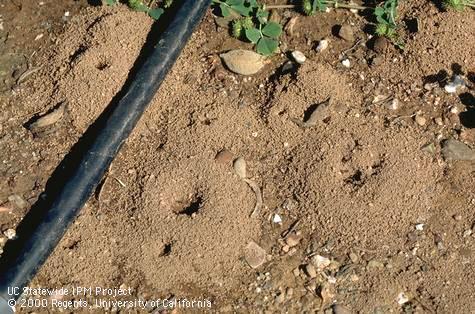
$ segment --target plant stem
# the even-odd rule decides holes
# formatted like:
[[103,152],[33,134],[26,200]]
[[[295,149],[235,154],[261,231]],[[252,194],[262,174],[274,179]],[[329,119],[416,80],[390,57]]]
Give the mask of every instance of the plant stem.
[[352,9],[361,10],[370,9],[370,7],[354,5],[350,5],[338,2],[339,1],[328,1],[325,3],[331,4],[335,7],[333,8],[339,8]]
[[[361,10],[370,9],[370,8],[365,6],[351,5],[341,3],[337,1],[326,1],[327,4],[331,4],[332,5],[336,8],[352,9]],[[273,9],[292,9],[298,6],[294,5],[266,5],[265,8],[270,10]]]
[[296,5],[292,5],[290,4],[288,5],[265,5],[265,8],[263,9],[270,9],[268,10],[275,9],[292,9],[296,7]]

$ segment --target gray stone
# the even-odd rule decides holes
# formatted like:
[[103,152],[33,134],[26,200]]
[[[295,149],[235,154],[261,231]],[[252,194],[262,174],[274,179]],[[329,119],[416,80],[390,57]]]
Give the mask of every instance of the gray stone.
[[459,141],[452,139],[448,139],[442,143],[442,155],[445,160],[452,161],[460,160],[465,161],[475,161],[475,151],[465,144]]

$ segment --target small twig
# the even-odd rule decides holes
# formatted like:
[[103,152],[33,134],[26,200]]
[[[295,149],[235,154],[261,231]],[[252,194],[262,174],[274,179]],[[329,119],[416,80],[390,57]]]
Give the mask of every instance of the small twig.
[[18,86],[20,84],[29,76],[40,70],[42,67],[43,66],[38,66],[40,67],[37,67],[25,70],[19,77],[16,82],[16,86]]
[[257,215],[261,208],[263,204],[263,202],[262,193],[258,184],[253,181],[249,179],[243,179],[251,188],[255,194],[256,198],[256,203],[254,208],[251,214],[250,215],[251,218],[253,218]]
[[287,229],[282,236],[282,238],[286,239],[288,235],[295,230],[298,225],[300,221],[298,218],[289,228],[290,229]]
[[393,100],[394,98],[394,96],[389,96],[385,98],[371,103],[371,105],[377,105],[385,103]]
[[126,187],[125,183],[122,182],[119,178],[115,177],[113,177],[122,187]]
[[360,39],[359,39],[349,48],[341,52],[340,55],[341,57],[346,55],[347,53],[353,51],[356,47],[357,49],[357,47],[362,41],[361,37]]
[[354,9],[359,10],[363,10],[370,9],[370,8],[365,6],[351,5],[343,4],[336,1],[329,1],[326,3],[331,4],[333,4],[333,6],[335,9],[337,8]]

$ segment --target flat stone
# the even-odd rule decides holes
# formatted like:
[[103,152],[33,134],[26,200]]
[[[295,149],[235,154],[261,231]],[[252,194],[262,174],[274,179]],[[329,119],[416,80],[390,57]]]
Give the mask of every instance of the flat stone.
[[29,204],[20,196],[15,194],[14,195],[10,195],[8,198],[8,201],[15,205],[17,207],[21,209],[23,209],[27,208]]
[[267,254],[266,251],[257,244],[255,242],[251,241],[252,242],[249,242],[245,249],[245,259],[249,266],[254,269],[259,267],[263,264],[265,263]]
[[354,33],[353,29],[350,25],[346,24],[345,24],[341,26],[341,27],[338,34],[341,38],[347,41],[353,42],[354,40]]
[[449,139],[442,143],[442,155],[445,160],[454,161],[460,160],[461,161],[475,161],[475,151],[465,144],[459,141],[453,139]]

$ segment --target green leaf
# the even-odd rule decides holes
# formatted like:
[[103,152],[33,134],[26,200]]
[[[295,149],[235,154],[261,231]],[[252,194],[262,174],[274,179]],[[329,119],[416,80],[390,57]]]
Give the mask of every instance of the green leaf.
[[266,26],[262,29],[262,33],[266,36],[276,39],[279,37],[282,32],[282,26],[279,24],[275,22],[269,22],[269,23],[265,25]]
[[376,7],[374,10],[374,14],[377,16],[383,16],[385,14],[385,10],[381,7]]
[[321,0],[313,0],[312,7],[312,11],[313,13],[317,11],[324,12],[327,8],[327,3],[325,1]]
[[230,9],[229,8],[225,3],[221,3],[220,5],[221,13],[223,17],[227,17],[231,15]]
[[277,51],[278,46],[278,42],[275,40],[270,38],[264,37],[262,37],[257,44],[256,48],[258,53],[267,56],[271,55]]
[[247,0],[247,1],[250,5],[252,8],[256,8],[258,7],[258,3],[257,0]]
[[256,14],[256,16],[260,24],[267,24],[269,15],[269,12],[264,10],[259,9]]
[[227,0],[226,3],[227,5],[232,6],[237,6],[244,5],[244,0]]
[[134,9],[134,10],[141,12],[145,12],[148,13],[149,9],[146,5],[142,4],[137,5]]
[[257,44],[259,40],[262,36],[261,32],[257,29],[256,28],[252,28],[250,29],[246,29],[245,32],[246,38],[250,41],[255,44]]
[[117,0],[103,0],[103,3],[109,6],[112,6],[117,4]]
[[158,20],[160,17],[164,12],[165,11],[161,8],[156,8],[154,9],[150,9],[148,12],[149,16],[153,18],[154,20]]
[[381,16],[376,16],[376,19],[378,23],[383,24],[389,24],[389,21],[388,21],[384,18]]
[[232,9],[242,15],[248,17],[252,10],[250,7],[246,7],[243,3],[242,5],[231,6]]

